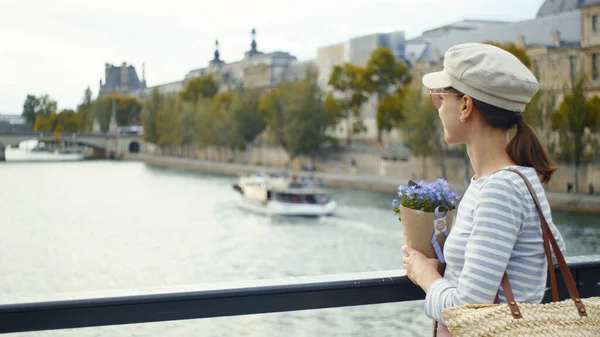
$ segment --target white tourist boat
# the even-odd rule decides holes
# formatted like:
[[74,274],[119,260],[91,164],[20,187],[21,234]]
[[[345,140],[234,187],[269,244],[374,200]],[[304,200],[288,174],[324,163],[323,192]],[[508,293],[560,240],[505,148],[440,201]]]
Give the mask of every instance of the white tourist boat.
[[34,139],[25,141],[19,143],[18,147],[7,146],[4,151],[5,155],[5,160],[7,161],[77,161],[84,160],[84,155],[81,153],[68,153],[57,150],[50,151],[47,147],[45,143]]
[[335,201],[330,198],[322,183],[317,179],[284,175],[278,176],[272,176],[263,174],[251,175],[253,176],[241,177],[232,187],[241,194],[238,203],[238,207],[254,212],[269,215],[288,215],[313,216],[332,215],[337,205]]

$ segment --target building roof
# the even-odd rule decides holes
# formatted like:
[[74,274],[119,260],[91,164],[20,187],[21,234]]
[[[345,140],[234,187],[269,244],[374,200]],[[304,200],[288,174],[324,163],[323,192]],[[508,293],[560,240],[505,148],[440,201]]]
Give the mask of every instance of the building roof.
[[[119,88],[121,85],[121,66],[111,66],[105,80],[103,87],[103,89],[112,90]],[[142,86],[135,69],[132,65],[127,67],[128,75],[128,89],[133,90],[141,88]]]
[[[547,46],[553,45],[552,34],[555,30],[560,32],[560,40],[569,43],[579,43],[581,27],[580,22],[580,14],[579,10],[573,10],[555,15],[547,16],[525,21],[515,22],[498,25],[485,26],[479,29],[463,31],[452,31],[440,36],[430,37],[421,37],[407,41],[407,51],[406,56],[410,59],[410,52],[417,54],[417,60],[436,61],[436,51],[441,57],[451,47],[457,44],[473,42],[480,42],[492,41],[496,42],[517,41],[520,36],[523,36],[526,44],[539,44]],[[422,47],[425,41],[428,47]]]
[[481,28],[509,23],[505,21],[496,21],[476,20],[472,20],[466,19],[461,21],[456,22],[433,29],[428,30],[423,32],[421,36],[424,37],[433,37],[443,35],[449,32],[454,31],[462,31],[479,29]]
[[553,15],[578,9],[580,7],[580,3],[585,2],[585,0],[546,0],[542,5],[538,11],[537,18],[546,16]]
[[580,8],[595,5],[600,4],[600,0],[578,0],[580,1],[580,5],[579,3]]

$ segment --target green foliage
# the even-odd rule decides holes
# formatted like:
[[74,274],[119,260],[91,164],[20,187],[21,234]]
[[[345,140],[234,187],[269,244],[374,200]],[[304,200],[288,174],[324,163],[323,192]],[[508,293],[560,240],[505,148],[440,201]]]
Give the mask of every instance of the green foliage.
[[156,119],[157,145],[162,146],[171,146],[180,144],[179,137],[180,125],[179,123],[181,111],[181,106],[176,94],[169,94],[164,96],[163,100],[163,104],[161,104],[160,108],[157,112]]
[[95,102],[92,106],[92,112],[94,116],[100,125],[101,131],[106,132],[108,131],[109,127],[110,120],[112,115],[112,107],[113,101],[106,96],[104,96],[95,101]]
[[163,97],[159,92],[158,88],[154,88],[151,92],[151,94],[146,100],[145,104],[145,108],[142,116],[142,120],[144,128],[144,140],[150,143],[154,144],[158,144],[158,139],[157,122],[158,114],[163,105]]
[[40,114],[45,117],[49,117],[53,114],[56,114],[57,108],[57,102],[51,99],[48,95],[44,95],[37,97],[34,95],[27,95],[26,99],[23,105],[23,110],[22,114],[26,119],[28,123],[34,124]]
[[555,102],[555,97],[551,93],[544,90],[539,90],[532,98],[522,114],[525,121],[535,130],[543,145],[552,153],[555,146],[552,137],[552,129],[550,116],[551,116]]
[[409,70],[406,64],[396,58],[394,54],[387,48],[382,47],[373,51],[366,66],[364,78],[367,83],[365,86],[369,92],[377,94],[379,101],[377,115],[377,125],[379,133],[378,137],[381,141],[381,131],[390,129],[404,118],[404,113],[401,105],[396,103],[402,101],[402,87],[411,81]]
[[38,132],[51,132],[55,130],[56,126],[57,114],[55,113],[51,113],[50,115],[46,116],[42,114],[37,115],[36,119],[33,125],[32,130]]
[[238,94],[233,107],[236,130],[244,144],[253,142],[257,136],[265,130],[266,123],[259,109],[260,92],[256,90],[247,90]]
[[93,127],[94,113],[93,106],[94,102],[92,98],[92,93],[90,87],[86,88],[82,101],[77,107],[77,113],[79,116],[80,122],[78,130],[84,132],[91,132]]
[[409,87],[405,88],[404,99],[396,104],[402,104],[402,110],[406,112],[403,119],[397,125],[402,132],[404,142],[406,147],[417,156],[426,157],[442,153],[443,151],[441,128],[437,110],[433,106],[429,100],[422,94],[422,87],[416,84]]
[[314,156],[324,144],[333,140],[327,134],[327,129],[336,124],[339,114],[334,110],[325,109],[322,98],[322,94],[316,82],[316,77],[313,72],[305,81],[297,81],[283,84],[263,96],[259,105],[260,109],[265,117],[269,132],[274,142],[283,147],[292,159],[301,155]]
[[525,49],[518,46],[513,42],[504,42],[504,43],[488,41],[486,44],[492,45],[503,49],[509,52],[518,58],[527,68],[531,68],[531,60],[527,54]]
[[23,105],[23,109],[22,116],[26,118],[27,123],[33,124],[35,122],[38,110],[39,103],[39,99],[34,95],[27,95],[26,99]]
[[[360,117],[360,108],[369,99],[369,83],[365,77],[365,69],[348,63],[338,66],[334,66],[328,84],[334,89],[334,93],[326,98],[326,109],[332,109],[336,110],[339,108],[345,115],[345,119],[347,124],[346,128],[353,131],[347,133],[347,142],[349,145],[351,135],[361,132],[362,128],[358,129],[351,126],[352,118],[355,124],[362,125],[362,121]],[[335,106],[332,101],[335,101]]]
[[116,117],[117,125],[121,126],[140,125],[140,114],[142,110],[142,102],[136,98],[132,97],[121,97],[117,99],[116,112]]
[[205,130],[210,130],[209,133],[212,137],[212,145],[234,149],[239,148],[243,148],[243,139],[242,141],[239,127],[236,123],[236,119],[234,107],[235,103],[234,102],[237,98],[233,93],[221,93],[214,97],[211,107],[210,113],[207,120],[208,124],[205,124]]
[[339,118],[343,118],[345,114],[344,110],[345,110],[344,106],[340,103],[333,97],[333,93],[329,93],[326,97],[324,102],[323,105],[324,110],[328,113],[336,116]]
[[404,104],[405,98],[404,87],[400,87],[396,92],[389,94],[385,94],[379,102],[376,118],[379,129],[390,130],[396,125],[405,119],[404,112],[405,114]]
[[215,96],[218,92],[218,88],[217,84],[213,78],[212,75],[208,74],[198,78],[194,78],[190,80],[186,83],[185,88],[181,91],[179,95],[182,100],[187,102],[191,102],[195,105],[200,98],[211,98]]
[[53,112],[47,116],[39,113],[33,126],[33,131],[44,132],[77,132],[79,129],[80,120],[80,116],[72,110],[68,109],[64,109],[58,114]]
[[559,132],[559,147],[561,159],[573,164],[575,169],[575,186],[577,192],[578,182],[578,169],[582,161],[591,159],[593,152],[586,153],[586,149],[592,148],[596,142],[593,133],[598,132],[600,101],[597,97],[587,100],[585,93],[587,86],[587,80],[582,74],[573,80],[569,88],[566,88],[567,93],[558,109],[551,116],[551,120],[552,130]]
[[80,116],[74,111],[70,109],[63,109],[58,115],[56,121],[56,126],[54,131],[59,132],[75,132],[79,131],[80,120]]
[[136,98],[123,96],[117,93],[110,94],[100,97],[95,103],[93,108],[95,117],[97,118],[101,126],[102,131],[106,132],[108,130],[113,111],[113,104],[116,110],[116,121],[118,126],[122,126],[139,125],[141,120],[141,114],[143,106],[142,102]]
[[39,103],[36,110],[36,115],[41,114],[45,116],[45,117],[49,117],[52,114],[57,112],[57,102],[53,100],[47,95],[42,95],[42,96],[38,98],[39,102]]

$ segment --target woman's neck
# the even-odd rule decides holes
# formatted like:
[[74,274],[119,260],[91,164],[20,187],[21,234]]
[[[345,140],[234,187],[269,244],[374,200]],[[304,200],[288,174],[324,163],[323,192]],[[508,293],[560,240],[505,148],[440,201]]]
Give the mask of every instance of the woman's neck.
[[469,156],[471,164],[475,173],[474,179],[476,180],[489,175],[504,167],[516,164],[510,158],[506,152],[506,147],[510,139],[506,131],[494,129],[481,130],[480,137],[475,137],[467,143],[467,152]]

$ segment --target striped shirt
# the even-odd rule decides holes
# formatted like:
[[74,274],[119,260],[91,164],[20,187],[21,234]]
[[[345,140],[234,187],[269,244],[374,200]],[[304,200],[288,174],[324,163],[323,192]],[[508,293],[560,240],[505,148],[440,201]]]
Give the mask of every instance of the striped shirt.
[[[521,177],[515,173],[507,171],[498,171],[491,175],[477,180],[472,180],[459,205],[454,223],[444,247],[444,255],[447,263],[444,277],[433,282],[427,292],[424,306],[426,315],[443,324],[442,309],[467,304],[492,304],[498,291],[500,303],[507,303],[500,285],[503,274],[507,272],[516,302],[540,303],[544,295],[547,275],[547,264],[538,212],[527,187]],[[541,205],[543,212],[563,254],[565,253],[565,245],[561,235],[553,224],[550,207],[539,179],[534,168],[515,166],[508,166],[525,174],[533,186]]]

